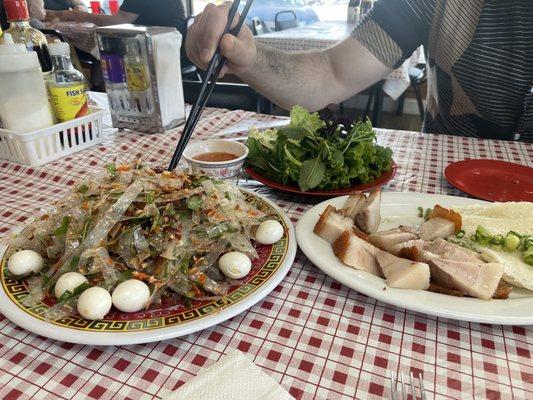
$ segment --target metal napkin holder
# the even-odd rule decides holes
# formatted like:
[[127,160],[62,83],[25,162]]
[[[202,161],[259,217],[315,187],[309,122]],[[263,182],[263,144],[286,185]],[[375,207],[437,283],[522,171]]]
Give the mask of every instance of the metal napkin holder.
[[105,85],[108,96],[113,127],[148,133],[164,132],[185,122],[185,108],[181,78],[180,59],[181,34],[174,28],[137,26],[128,24],[96,28],[96,33]]

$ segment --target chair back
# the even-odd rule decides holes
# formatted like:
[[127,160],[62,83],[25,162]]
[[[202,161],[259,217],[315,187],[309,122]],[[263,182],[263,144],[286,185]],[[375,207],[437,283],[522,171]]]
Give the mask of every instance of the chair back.
[[257,17],[254,17],[252,20],[252,32],[254,36],[257,36],[262,35],[265,33],[262,21]]
[[62,42],[66,42],[66,40],[62,34],[58,30],[50,29],[40,29],[40,30],[47,38],[48,39],[56,40],[56,39],[61,41]]
[[[278,12],[275,16],[275,29],[276,31],[280,31],[293,28],[298,27],[298,18],[295,12],[291,10],[286,10]],[[293,18],[285,19],[280,19],[279,17],[283,15],[288,15]]]
[[[240,109],[248,111],[262,112],[262,97],[254,90],[245,84],[235,83],[217,82],[207,102],[206,106],[213,107],[224,108],[232,110]],[[196,101],[202,85],[202,81],[197,81],[183,80],[184,99],[186,103],[192,104]]]

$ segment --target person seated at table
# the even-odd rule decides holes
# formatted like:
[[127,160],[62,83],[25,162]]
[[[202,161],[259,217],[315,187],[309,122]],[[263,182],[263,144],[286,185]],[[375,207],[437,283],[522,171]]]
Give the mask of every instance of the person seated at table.
[[81,0],[44,0],[44,6],[45,10],[59,11],[60,10],[70,10],[87,11],[87,8]]
[[506,2],[491,0],[379,0],[347,39],[326,50],[288,53],[255,43],[250,29],[244,25],[237,37],[230,34],[222,36],[230,4],[218,6],[209,4],[189,29],[186,47],[189,58],[201,68],[205,68],[218,46],[228,62],[223,71],[233,73],[261,93],[284,108],[299,104],[311,110],[317,110],[331,103],[339,103],[379,81],[400,65],[422,44],[426,50],[428,78],[427,106],[423,127],[424,132],[499,139],[533,141],[533,25],[530,20],[533,13],[533,1],[525,0]]
[[92,14],[75,9],[71,10],[57,11],[51,11],[47,12],[47,20],[57,19],[65,21],[71,20],[79,22],[90,22],[100,26],[130,23],[139,25],[175,27],[184,37],[186,33],[186,17],[183,2],[179,0],[124,0],[118,12],[114,15],[96,14]]

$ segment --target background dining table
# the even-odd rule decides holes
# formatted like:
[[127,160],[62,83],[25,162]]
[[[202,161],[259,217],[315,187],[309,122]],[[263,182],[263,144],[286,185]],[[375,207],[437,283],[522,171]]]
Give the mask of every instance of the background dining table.
[[[516,399],[533,399],[533,327],[506,326],[471,323],[420,314],[372,299],[337,282],[320,271],[299,251],[290,271],[280,284],[259,303],[231,319],[209,329],[165,341],[129,346],[90,346],[56,341],[33,334],[19,327],[0,314],[0,398],[9,400],[34,398],[65,399],[141,399],[164,398],[232,349],[239,349],[297,399],[375,399],[390,396],[387,387],[388,371],[422,374],[429,399],[463,398]],[[0,235],[5,237],[43,205],[61,198],[80,179],[111,161],[126,161],[138,156],[151,164],[167,165],[180,133],[180,128],[163,134],[118,133],[111,144],[99,145],[38,168],[32,168],[0,160]],[[451,162],[468,158],[489,158],[510,161],[533,167],[533,144],[378,129],[378,142],[392,148],[399,168],[396,176],[384,189],[388,191],[431,193],[462,195],[443,179],[443,168]],[[284,124],[285,119],[248,112],[206,108],[192,139],[222,138],[245,140],[248,127],[254,125],[261,127]],[[241,179],[239,184],[273,200],[296,224],[301,214],[320,200],[278,192],[251,180]]]
[[96,40],[95,29],[98,27],[92,23],[83,23],[68,21],[50,21],[43,24],[46,29],[58,31],[63,37],[63,38],[77,48],[85,52],[90,54],[97,59],[100,57]]

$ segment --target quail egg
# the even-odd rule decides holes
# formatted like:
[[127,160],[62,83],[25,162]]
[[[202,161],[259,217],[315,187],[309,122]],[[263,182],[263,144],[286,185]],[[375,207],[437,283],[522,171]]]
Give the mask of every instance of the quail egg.
[[110,311],[112,303],[111,296],[108,291],[103,288],[95,286],[87,289],[80,296],[77,303],[77,309],[79,313],[83,318],[91,320],[98,320],[103,319],[106,314]]
[[9,259],[8,264],[8,270],[14,275],[18,276],[22,276],[27,275],[31,273],[37,273],[43,268],[44,264],[44,260],[42,256],[38,253],[32,250],[20,250],[12,255]]
[[55,285],[54,292],[56,298],[62,297],[60,296],[67,291],[73,292],[76,288],[84,283],[88,282],[87,278],[79,272],[67,272],[60,277]]
[[230,252],[221,256],[219,260],[219,267],[223,274],[227,277],[231,279],[239,279],[244,277],[249,274],[252,264],[250,258],[246,254],[239,252]]
[[268,220],[261,223],[256,231],[255,238],[258,243],[268,245],[273,244],[280,240],[283,236],[284,232],[283,226],[277,221],[273,220]]
[[135,279],[129,279],[119,284],[113,291],[112,298],[113,305],[120,311],[131,313],[139,311],[145,307],[150,298],[150,290],[147,284],[142,281]]

